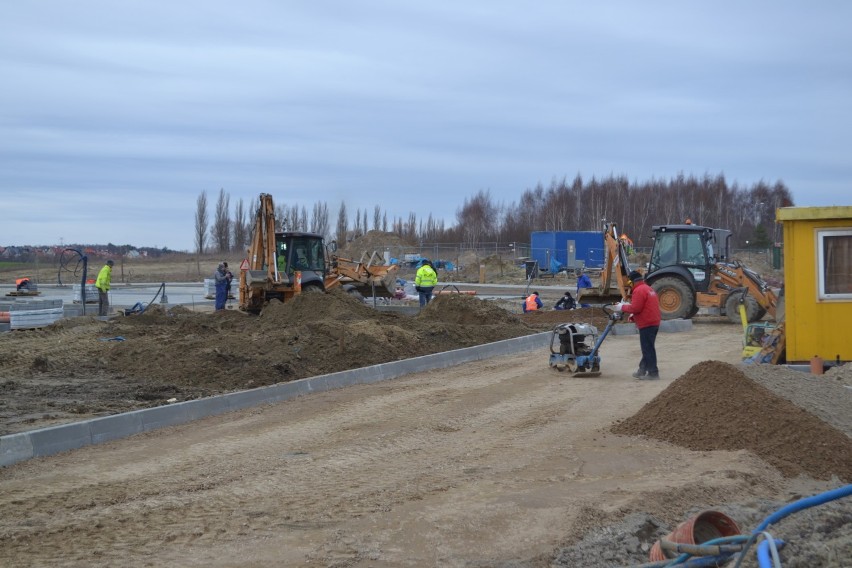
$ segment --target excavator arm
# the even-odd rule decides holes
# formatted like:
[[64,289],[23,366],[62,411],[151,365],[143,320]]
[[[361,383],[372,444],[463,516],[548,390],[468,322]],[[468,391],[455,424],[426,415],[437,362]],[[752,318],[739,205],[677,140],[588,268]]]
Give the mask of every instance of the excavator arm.
[[604,267],[601,276],[601,284],[597,287],[587,288],[579,290],[579,298],[582,304],[609,304],[628,299],[631,291],[628,277],[630,270],[628,256],[623,243],[619,237],[616,225],[613,221],[604,225],[603,235],[606,258]]
[[[248,270],[240,270],[240,309],[258,313],[267,299],[267,292],[277,286],[279,287],[289,284],[288,275],[279,273],[276,255],[275,215],[272,195],[263,193],[259,197],[259,203],[256,213],[251,243],[248,252]],[[291,292],[298,292],[297,285]]]

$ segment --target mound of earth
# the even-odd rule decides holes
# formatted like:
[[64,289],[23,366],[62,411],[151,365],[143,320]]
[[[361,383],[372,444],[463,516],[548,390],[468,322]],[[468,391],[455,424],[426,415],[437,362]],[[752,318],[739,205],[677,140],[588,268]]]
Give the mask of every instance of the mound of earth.
[[252,388],[527,335],[537,331],[499,307],[464,295],[438,296],[416,317],[376,311],[342,291],[323,294],[303,294],[285,303],[271,301],[258,317],[231,310],[209,313],[193,312],[178,306],[168,309],[153,304],[143,314],[117,318],[104,322],[91,317],[68,318],[42,329],[22,330],[6,335],[0,345],[1,434],[165,404],[170,399],[181,401]]
[[[602,309],[598,308],[580,308],[573,310],[543,310],[519,314],[520,320],[532,327],[547,329],[551,329],[557,325],[563,323],[588,323],[596,327],[601,333],[608,323],[608,317]],[[518,307],[521,303],[519,300]]]
[[371,230],[347,243],[338,250],[340,256],[359,260],[363,254],[371,255],[374,251],[381,254],[386,250],[390,250],[393,255],[398,254],[402,251],[413,246],[415,246],[395,233],[376,230]]
[[642,408],[639,412],[615,425],[611,432],[618,434],[647,436],[698,451],[727,450],[748,450],[759,456],[790,478],[805,473],[817,479],[831,479],[833,475],[846,482],[852,481],[852,440],[845,434],[784,398],[751,380],[739,368],[717,361],[705,361],[693,367]]

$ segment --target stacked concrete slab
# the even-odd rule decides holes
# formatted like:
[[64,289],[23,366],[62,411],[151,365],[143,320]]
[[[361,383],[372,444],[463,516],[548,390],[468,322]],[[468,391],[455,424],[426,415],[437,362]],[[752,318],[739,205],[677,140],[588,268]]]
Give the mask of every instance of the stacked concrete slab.
[[[99,298],[98,291],[94,283],[87,283],[85,286],[86,303],[99,303]],[[82,303],[82,296],[81,292],[82,288],[80,284],[73,285],[74,303]]]
[[18,298],[13,302],[0,302],[0,312],[9,312],[9,329],[13,330],[20,329],[28,329],[48,326],[64,316],[63,303],[61,299]]
[[215,299],[215,280],[211,278],[207,279],[204,279],[204,291],[206,299]]

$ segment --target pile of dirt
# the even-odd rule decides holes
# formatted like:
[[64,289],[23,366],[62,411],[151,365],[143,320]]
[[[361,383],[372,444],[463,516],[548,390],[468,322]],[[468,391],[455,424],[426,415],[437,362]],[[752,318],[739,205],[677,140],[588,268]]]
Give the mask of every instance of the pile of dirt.
[[[557,325],[563,323],[588,323],[596,327],[601,333],[608,323],[608,315],[600,308],[579,308],[574,310],[541,310],[527,313],[523,313],[519,316],[522,321],[531,327],[546,329],[551,329]],[[518,301],[518,307],[522,302]]]
[[457,271],[452,274],[455,281],[475,283],[480,281],[480,276],[484,270],[485,281],[491,283],[526,283],[526,273],[522,263],[512,258],[494,254],[480,258],[475,252],[471,251],[459,255]]
[[831,479],[833,475],[846,482],[852,481],[852,440],[843,433],[793,403],[751,380],[739,368],[717,361],[705,361],[695,366],[674,382],[633,416],[615,425],[611,432],[618,434],[647,436],[698,451],[727,450],[748,450],[759,456],[789,477],[805,474],[817,479]]
[[400,237],[395,233],[387,232],[376,230],[371,230],[340,247],[338,254],[339,256],[359,260],[363,254],[370,255],[374,252],[382,254],[385,250],[389,250],[393,254],[398,254],[402,251],[415,245]]
[[182,307],[150,306],[144,313],[103,322],[91,317],[65,318],[46,328],[11,332],[0,343],[0,390],[4,394],[0,408],[1,434],[165,404],[170,399],[182,401],[493,342],[538,332],[498,306],[465,295],[438,296],[416,317],[377,311],[340,290],[324,294],[303,294],[285,303],[271,301],[258,317],[231,310],[209,313],[192,312]]
[[428,321],[462,325],[481,325],[486,323],[490,325],[515,325],[519,319],[505,310],[491,300],[481,300],[473,296],[456,294],[438,295],[421,311],[418,317]]

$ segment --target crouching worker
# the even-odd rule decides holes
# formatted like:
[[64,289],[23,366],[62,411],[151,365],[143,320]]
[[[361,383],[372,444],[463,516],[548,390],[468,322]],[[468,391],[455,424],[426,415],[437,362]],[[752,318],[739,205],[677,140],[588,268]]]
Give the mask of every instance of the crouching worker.
[[533,291],[531,295],[526,298],[523,304],[523,312],[526,313],[540,310],[543,306],[543,304],[539,297],[538,291]]
[[566,291],[562,297],[558,300],[554,307],[555,310],[571,310],[576,308],[576,301],[570,293],[570,291]]

